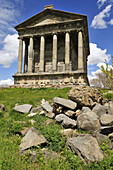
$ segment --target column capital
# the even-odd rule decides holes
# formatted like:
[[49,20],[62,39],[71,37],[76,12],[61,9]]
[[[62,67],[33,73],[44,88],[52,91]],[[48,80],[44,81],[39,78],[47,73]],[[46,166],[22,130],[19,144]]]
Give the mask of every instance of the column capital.
[[23,40],[23,37],[19,36],[18,39],[21,40],[19,39]]
[[71,31],[67,30],[69,31],[65,31],[65,34],[68,33],[70,34]]
[[77,30],[78,33],[81,32],[83,33],[84,29],[82,28]]
[[45,34],[41,34],[40,37],[45,37],[47,35]]
[[58,35],[58,32],[54,32],[50,35]]

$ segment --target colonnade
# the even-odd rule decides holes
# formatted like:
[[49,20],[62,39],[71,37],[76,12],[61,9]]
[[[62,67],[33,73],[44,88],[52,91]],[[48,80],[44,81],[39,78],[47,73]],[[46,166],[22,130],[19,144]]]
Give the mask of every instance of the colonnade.
[[[29,40],[29,44],[26,40],[25,43],[25,47],[24,64],[24,73],[29,72],[27,73],[32,73],[33,63],[33,51],[34,41],[33,37],[30,37]],[[83,56],[83,35],[82,31],[79,31],[78,34],[78,70],[82,70],[84,69]],[[71,33],[67,32],[65,34],[65,71],[69,71],[70,57],[70,34]],[[58,38],[57,34],[53,34],[53,44],[52,61],[52,71],[55,72],[57,71],[57,53],[58,47],[57,49],[58,43]],[[45,46],[45,36],[42,35],[40,38],[40,53],[39,72],[44,72],[44,64]],[[22,67],[23,49],[23,38],[19,38],[19,45],[18,62],[18,69],[17,73],[22,73]],[[29,47],[29,53],[28,51],[28,45]],[[29,54],[29,57],[28,55]]]

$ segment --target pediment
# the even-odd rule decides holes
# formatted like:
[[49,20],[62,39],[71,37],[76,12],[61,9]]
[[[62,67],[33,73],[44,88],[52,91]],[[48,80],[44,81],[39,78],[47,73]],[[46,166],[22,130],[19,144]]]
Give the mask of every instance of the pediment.
[[48,18],[36,24],[33,24],[33,26],[40,26],[49,24],[53,24],[61,22],[62,21],[59,21],[55,19],[52,19]]
[[86,16],[79,14],[72,13],[58,10],[50,9],[46,9],[48,10],[45,10],[28,19],[22,23],[21,23],[15,27],[17,31],[20,27],[22,29],[30,27],[34,27],[46,25],[60,23],[68,21],[78,20],[80,19],[84,19],[84,16],[86,19]]

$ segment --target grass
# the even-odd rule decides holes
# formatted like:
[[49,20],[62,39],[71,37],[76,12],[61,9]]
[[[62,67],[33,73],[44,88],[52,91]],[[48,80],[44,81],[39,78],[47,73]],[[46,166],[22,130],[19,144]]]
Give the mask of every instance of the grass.
[[[50,150],[57,152],[61,154],[61,157],[57,160],[47,160],[46,162],[40,150],[40,148],[35,148],[33,149],[38,150],[38,154],[36,160],[36,162],[33,162],[31,158],[29,158],[29,154],[26,153],[25,155],[21,156],[19,156],[19,145],[21,141],[22,137],[17,134],[18,131],[22,129],[26,126],[30,127],[32,126],[29,122],[30,118],[26,117],[27,114],[21,114],[13,110],[14,107],[16,103],[21,104],[31,104],[35,107],[36,107],[40,104],[40,100],[44,99],[43,98],[51,103],[53,98],[56,97],[68,98],[67,94],[70,89],[71,88],[59,89],[49,88],[31,89],[16,88],[12,89],[1,89],[0,92],[0,104],[4,104],[6,109],[6,110],[0,113],[0,170],[35,170],[71,170],[78,169],[76,170],[91,169],[112,169],[113,165],[113,153],[111,150],[106,158],[102,161],[103,162],[97,164],[95,163],[88,165],[83,164],[80,160],[78,156],[77,156],[72,152],[67,150],[65,146],[65,140],[60,134],[61,126],[57,124],[46,126],[42,124],[49,118],[45,118],[47,117],[41,115],[37,115],[33,118],[36,122],[33,126],[38,129],[45,137],[47,139],[48,143],[46,147]],[[15,121],[24,121],[26,122],[25,126],[23,123],[23,125],[19,123],[15,123]],[[101,93],[105,92],[101,90]],[[111,98],[113,99],[113,94]]]
[[[100,89],[101,94],[102,93],[104,98],[108,99],[113,101],[113,90],[107,90],[109,89],[106,90]],[[107,93],[110,91],[112,93]]]

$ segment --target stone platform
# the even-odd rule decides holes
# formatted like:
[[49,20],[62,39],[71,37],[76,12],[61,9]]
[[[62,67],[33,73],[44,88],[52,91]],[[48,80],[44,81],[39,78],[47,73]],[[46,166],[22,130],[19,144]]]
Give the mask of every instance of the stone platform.
[[65,85],[82,84],[88,84],[88,79],[86,78],[87,76],[84,72],[82,73],[78,71],[74,71],[76,72],[61,72],[47,73],[43,72],[45,73],[31,73],[17,74],[13,75],[15,82],[13,83],[17,86],[23,85],[25,86],[29,85],[31,86],[35,85],[40,86],[50,86]]

